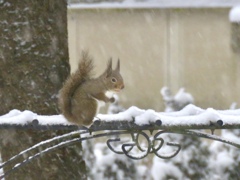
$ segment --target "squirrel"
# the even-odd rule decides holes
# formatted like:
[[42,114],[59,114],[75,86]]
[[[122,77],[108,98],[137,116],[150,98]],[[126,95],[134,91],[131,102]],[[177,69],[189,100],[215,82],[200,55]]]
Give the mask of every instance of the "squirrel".
[[59,98],[59,107],[63,114],[66,119],[70,122],[80,126],[83,125],[87,126],[92,124],[94,118],[98,112],[99,108],[99,101],[107,102],[113,102],[116,100],[112,97],[108,97],[106,94],[109,92],[113,93],[117,93],[121,91],[124,87],[124,82],[122,77],[120,73],[120,61],[118,58],[117,66],[113,71],[112,66],[112,59],[110,58],[108,62],[107,67],[103,74],[96,78],[93,78],[93,71],[94,67],[92,58],[89,56],[88,52],[82,52],[82,56],[77,69],[75,73],[74,73],[68,77],[60,91]]

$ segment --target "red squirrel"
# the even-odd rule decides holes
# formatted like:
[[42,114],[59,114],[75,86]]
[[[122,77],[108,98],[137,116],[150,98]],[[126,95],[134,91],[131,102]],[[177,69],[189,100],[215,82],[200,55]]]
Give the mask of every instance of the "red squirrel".
[[92,78],[93,68],[94,68],[92,59],[87,52],[83,52],[76,72],[69,76],[65,83],[60,91],[59,100],[59,106],[64,116],[68,121],[73,123],[77,125],[85,125],[87,126],[91,124],[99,109],[99,101],[108,102],[114,102],[114,98],[106,96],[106,92],[111,92],[116,93],[121,91],[124,87],[124,82],[122,77],[120,73],[120,60],[118,60],[116,68],[113,71],[112,66],[112,59],[109,60],[107,67],[103,74],[96,78]]

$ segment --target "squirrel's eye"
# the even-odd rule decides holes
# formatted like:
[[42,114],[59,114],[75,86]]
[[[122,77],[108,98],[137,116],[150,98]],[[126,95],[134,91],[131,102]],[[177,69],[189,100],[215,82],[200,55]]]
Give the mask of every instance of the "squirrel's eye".
[[113,78],[110,80],[114,83],[116,83],[117,82],[116,78]]

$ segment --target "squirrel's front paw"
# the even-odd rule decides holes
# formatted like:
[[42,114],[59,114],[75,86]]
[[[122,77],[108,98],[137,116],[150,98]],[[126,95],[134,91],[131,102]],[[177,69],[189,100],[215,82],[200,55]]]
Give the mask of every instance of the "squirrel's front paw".
[[111,97],[110,100],[111,103],[114,103],[115,102],[115,98],[113,97]]

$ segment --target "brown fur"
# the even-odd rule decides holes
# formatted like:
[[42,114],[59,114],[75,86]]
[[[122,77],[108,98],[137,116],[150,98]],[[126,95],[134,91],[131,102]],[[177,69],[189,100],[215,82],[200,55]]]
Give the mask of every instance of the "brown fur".
[[106,102],[113,102],[114,100],[113,98],[109,98],[104,94],[108,91],[113,91],[118,92],[125,87],[124,85],[122,77],[120,73],[120,61],[118,60],[117,66],[115,70],[112,70],[112,59],[109,60],[107,68],[103,74],[97,78],[92,78],[93,64],[92,58],[89,57],[88,53],[83,52],[81,60],[78,67],[78,70],[69,77],[66,81],[63,87],[60,92],[59,101],[59,106],[63,114],[69,122],[74,123],[78,125],[90,125],[95,115],[97,114],[98,104],[97,99]]

